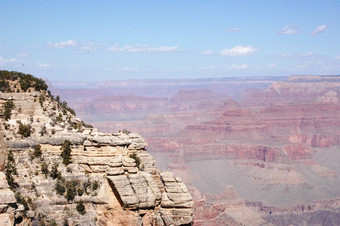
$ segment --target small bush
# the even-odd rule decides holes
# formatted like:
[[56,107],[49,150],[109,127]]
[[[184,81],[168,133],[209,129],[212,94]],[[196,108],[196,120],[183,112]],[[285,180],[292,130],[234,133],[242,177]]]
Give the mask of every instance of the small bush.
[[140,166],[141,160],[137,155],[138,154],[132,153],[134,154],[130,154],[129,157],[135,160],[136,165],[139,169]]
[[46,126],[43,126],[40,132],[40,135],[43,136],[47,133]]
[[31,130],[31,126],[29,125],[25,125],[20,123],[18,133],[24,137],[28,137],[30,136],[32,131]]
[[11,117],[11,113],[15,106],[13,100],[8,100],[3,104],[4,110],[4,116],[5,120],[9,120]]
[[84,192],[84,190],[80,188],[78,188],[77,192],[78,196],[82,196]]
[[43,104],[45,100],[45,98],[44,94],[40,94],[39,98],[39,102],[41,106],[42,108],[43,106]]
[[63,159],[63,163],[64,165],[68,165],[70,163],[71,157],[71,142],[69,140],[65,140],[63,146],[61,148],[62,151],[61,155]]
[[123,133],[127,135],[131,133],[131,132],[125,129],[123,129],[122,133]]
[[74,200],[76,192],[74,187],[69,187],[71,188],[67,188],[66,194],[66,198],[69,202],[70,201]]
[[66,186],[66,199],[69,201],[75,200],[74,199],[77,191],[78,183],[79,185],[78,181],[74,180],[70,180],[72,181],[67,181]]
[[5,172],[7,182],[10,187],[11,190],[17,189],[16,188],[20,186],[15,182],[13,175],[17,175],[17,170],[15,166],[15,162],[14,157],[12,151],[9,151],[8,155],[7,156],[7,161],[8,161]]
[[18,203],[22,204],[24,206],[25,210],[29,210],[29,207],[27,202],[25,198],[21,196],[22,195],[18,192],[16,192],[15,195],[15,197]]
[[35,148],[33,153],[34,157],[39,158],[42,156],[41,146],[39,143]]
[[55,179],[62,176],[61,175],[61,174],[58,170],[59,163],[58,165],[58,163],[54,163],[51,170],[50,175],[53,179]]
[[82,200],[79,200],[81,201],[77,204],[76,208],[78,212],[82,215],[84,215],[86,212],[86,210]]
[[57,180],[57,182],[55,188],[58,195],[63,195],[65,193],[65,189],[64,185],[61,180]]
[[49,175],[48,164],[47,166],[46,162],[43,162],[41,166],[41,170],[42,172],[45,176],[47,178],[48,173]]
[[92,190],[94,191],[98,189],[99,187],[99,183],[96,179],[96,182],[95,180],[92,186]]

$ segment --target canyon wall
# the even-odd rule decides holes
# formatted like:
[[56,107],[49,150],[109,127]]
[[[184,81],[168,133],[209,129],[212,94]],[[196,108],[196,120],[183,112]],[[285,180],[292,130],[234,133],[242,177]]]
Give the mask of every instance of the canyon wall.
[[[129,111],[122,108],[119,112],[120,116],[112,120],[97,120],[82,110],[80,106],[82,102],[93,108],[92,115],[102,115],[102,108],[94,108],[96,100],[87,99],[69,100],[84,118],[95,125],[101,130],[109,132],[124,128],[129,131],[139,131],[147,141],[149,150],[156,159],[160,168],[168,169],[181,176],[188,185],[195,202],[194,210],[195,224],[204,225],[245,224],[245,225],[290,222],[321,224],[328,217],[334,220],[338,213],[339,185],[339,168],[340,105],[338,99],[340,92],[339,76],[292,76],[285,78],[240,78],[225,80],[207,80],[206,85],[193,80],[191,85],[182,81],[166,82],[171,86],[157,84],[157,89],[163,89],[162,96],[157,97],[157,92],[152,95],[151,83],[145,93],[137,81],[132,86],[125,83],[132,93],[140,98],[138,105],[143,105],[143,98],[154,98],[154,103],[160,107],[156,109],[147,101],[148,107],[144,108],[138,116],[132,116],[128,120]],[[107,101],[107,106],[121,105],[121,101]],[[60,95],[68,98],[61,90]],[[313,217],[314,220],[308,221],[307,217]],[[316,221],[315,216],[321,216]]]

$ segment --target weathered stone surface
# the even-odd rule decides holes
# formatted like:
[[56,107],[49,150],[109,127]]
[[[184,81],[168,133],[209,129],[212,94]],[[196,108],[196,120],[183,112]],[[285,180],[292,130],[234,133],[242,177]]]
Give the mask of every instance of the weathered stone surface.
[[114,186],[114,188],[118,191],[119,195],[122,200],[125,207],[130,208],[137,208],[139,201],[132,188],[127,176],[125,175],[120,175],[116,176],[108,176],[108,178],[112,183]]
[[155,197],[156,201],[159,201],[161,198],[161,193],[159,188],[154,180],[150,174],[146,172],[141,172],[141,174],[144,178],[147,184],[150,188],[152,192]]
[[45,137],[39,138],[35,140],[36,142],[42,144],[61,145],[63,144],[65,140],[69,140],[72,144],[77,145],[83,144],[86,138],[85,134],[77,133],[59,133],[61,134],[57,134],[50,136],[52,137]]
[[10,190],[8,185],[7,182],[5,174],[2,172],[0,172],[0,204],[5,204],[16,203],[16,200],[13,192]]
[[123,157],[122,160],[123,166],[128,167],[132,167],[136,166],[135,160],[127,156]]
[[109,135],[109,134],[98,133],[91,136],[89,136],[88,139],[93,143],[95,143],[99,145],[103,145],[120,146],[126,146],[131,144],[133,142],[130,140],[123,140],[117,137]]
[[31,143],[25,140],[17,140],[15,141],[7,141],[7,144],[8,148],[17,148],[15,149],[24,148],[22,149],[28,148],[32,145],[29,144]]
[[121,167],[109,167],[106,172],[108,176],[111,176],[124,174],[124,169]]
[[14,216],[13,214],[3,213],[4,214],[0,214],[0,225],[5,226],[10,226],[14,225]]
[[167,172],[162,172],[161,175],[162,180],[164,181],[164,185],[165,191],[162,195],[162,199],[161,206],[165,208],[172,208],[176,207],[181,208],[188,208],[189,211],[193,211],[190,209],[193,207],[194,203],[191,196],[188,191],[188,190],[184,184],[182,183],[180,178],[174,178],[173,173]]

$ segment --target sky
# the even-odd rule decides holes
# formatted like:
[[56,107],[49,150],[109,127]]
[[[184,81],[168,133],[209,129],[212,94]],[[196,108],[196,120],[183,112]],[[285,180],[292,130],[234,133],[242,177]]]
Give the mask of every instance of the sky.
[[329,75],[340,75],[340,1],[322,0],[293,0],[255,0],[243,1],[223,0],[195,1],[191,0],[117,1],[92,0],[72,1],[37,1],[33,0],[10,1],[0,0],[0,69],[19,71],[54,81],[94,81],[132,79],[205,78],[249,76]]

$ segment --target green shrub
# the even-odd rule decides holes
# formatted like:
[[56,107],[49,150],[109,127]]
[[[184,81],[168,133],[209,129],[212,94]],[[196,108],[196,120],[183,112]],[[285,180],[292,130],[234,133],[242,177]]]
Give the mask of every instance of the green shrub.
[[99,183],[96,179],[96,182],[95,180],[92,186],[92,190],[94,191],[98,189],[99,187]]
[[64,185],[61,180],[58,179],[55,187],[56,191],[58,195],[63,195],[65,193],[65,189]]
[[53,179],[55,179],[59,177],[60,179],[61,175],[61,174],[58,170],[59,163],[58,165],[58,163],[54,163],[51,170],[50,175]]
[[17,189],[16,188],[20,186],[15,182],[13,175],[17,175],[17,170],[15,166],[15,162],[14,157],[12,151],[9,151],[8,155],[7,156],[7,160],[8,162],[5,171],[6,179],[11,190]]
[[70,201],[74,200],[76,193],[76,191],[74,187],[70,187],[68,188],[67,189],[66,194],[66,198],[69,202]]
[[76,208],[78,212],[82,215],[84,215],[86,212],[86,210],[82,200],[79,200],[81,201],[77,204]]
[[77,192],[77,189],[79,185],[79,182],[75,180],[71,180],[66,182],[66,198],[68,201],[72,201],[74,199]]
[[22,195],[18,192],[16,192],[15,195],[15,197],[18,203],[22,204],[24,206],[25,210],[29,210],[29,207],[27,202],[25,198],[21,196]]
[[49,174],[48,165],[45,163],[47,162],[43,162],[41,166],[41,170],[42,172],[45,176],[47,179],[48,172]]
[[84,192],[84,190],[80,188],[78,188],[77,192],[78,196],[82,196]]
[[9,83],[8,82],[4,80],[0,80],[0,92],[8,92],[10,89]]
[[71,142],[69,140],[65,140],[63,146],[61,148],[62,151],[61,155],[63,159],[63,163],[64,165],[68,165],[70,163],[71,157]]
[[36,158],[40,158],[42,155],[41,146],[39,143],[37,146],[36,144],[33,154]]
[[141,160],[137,155],[138,154],[132,153],[134,154],[130,154],[129,157],[135,160],[136,165],[139,169],[140,166]]
[[131,133],[131,132],[125,129],[123,129],[122,133],[123,133],[127,135]]
[[3,104],[4,110],[4,117],[6,121],[10,119],[11,117],[11,113],[15,106],[13,100],[8,100]]
[[21,124],[20,122],[18,133],[24,137],[28,137],[30,136],[32,131],[31,130],[31,126],[29,125]]
[[42,108],[43,106],[43,104],[45,100],[45,98],[44,94],[40,94],[39,98],[39,102],[41,106]]

